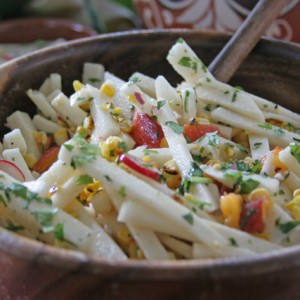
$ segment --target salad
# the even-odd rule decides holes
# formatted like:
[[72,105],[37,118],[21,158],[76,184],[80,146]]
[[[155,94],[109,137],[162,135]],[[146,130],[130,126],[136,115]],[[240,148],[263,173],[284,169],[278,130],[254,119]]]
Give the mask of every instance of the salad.
[[62,90],[62,77],[58,74],[50,74],[38,90],[28,90],[27,95],[37,107],[37,113],[32,117],[20,110],[7,117],[6,125],[11,131],[4,136],[1,146],[0,175],[0,223],[6,229],[53,246],[80,251],[89,254],[117,260],[136,259],[160,260],[198,259],[254,256],[300,243],[300,116],[295,113],[272,102],[246,92],[242,87],[225,84],[216,80],[200,59],[183,39],[178,39],[168,53],[167,60],[183,80],[174,88],[162,74],[155,79],[136,71],[126,82],[105,70],[101,64],[84,63],[82,79],[73,81],[74,93],[68,97]]

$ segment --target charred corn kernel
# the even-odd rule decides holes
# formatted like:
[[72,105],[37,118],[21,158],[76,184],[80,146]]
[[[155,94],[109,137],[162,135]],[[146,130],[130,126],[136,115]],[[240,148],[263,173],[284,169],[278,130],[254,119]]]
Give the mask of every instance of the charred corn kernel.
[[83,88],[84,87],[84,83],[83,85],[79,80],[75,80],[74,82],[73,80],[73,87],[75,92],[77,92]]
[[65,142],[68,140],[69,140],[69,136],[68,132],[66,128],[62,128],[58,130],[54,133],[54,137],[55,143],[59,146],[60,146]]
[[110,98],[114,97],[116,93],[115,87],[111,84],[103,83],[100,89],[100,90],[103,94]]
[[240,213],[241,215],[242,205],[242,196],[234,193],[230,193],[225,195],[221,196],[220,201],[220,206],[224,219],[224,223],[228,226],[239,229]]
[[174,189],[176,189],[180,184],[182,179],[177,166],[174,160],[169,160],[171,161],[166,162],[164,166],[163,167],[162,175],[163,175],[165,182],[169,188]]
[[121,226],[117,233],[117,238],[119,242],[124,246],[122,247],[128,247],[131,241],[132,241],[132,237],[127,227],[125,226]]
[[293,217],[294,218],[298,221],[300,222],[300,189],[296,189],[293,194],[293,198],[286,206],[286,207],[290,212]]
[[93,181],[95,182],[86,185],[85,189],[80,193],[79,198],[79,199],[83,205],[88,205],[92,200],[94,196],[102,187],[100,182],[95,180]]
[[118,156],[124,152],[124,142],[120,137],[114,136],[109,136],[105,141],[100,143],[101,152],[103,157],[110,161],[111,161],[115,160]]
[[27,153],[26,155],[25,153],[24,159],[26,163],[30,170],[31,169],[32,169],[35,164],[37,161],[36,157],[31,153]]
[[125,133],[130,133],[132,129],[132,124],[130,120],[124,119],[123,119],[119,120],[119,122],[120,130]]
[[168,146],[168,145],[167,141],[165,137],[163,137],[161,141],[160,146],[162,148],[167,148]]

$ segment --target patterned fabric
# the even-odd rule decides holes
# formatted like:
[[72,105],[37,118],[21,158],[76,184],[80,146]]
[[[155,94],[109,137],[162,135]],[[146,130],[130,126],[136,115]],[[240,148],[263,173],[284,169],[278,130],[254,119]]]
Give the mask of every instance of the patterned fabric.
[[[239,27],[256,3],[256,0],[166,0],[136,0],[136,7],[144,23],[147,28],[182,28],[180,27],[189,28],[210,29],[225,32],[233,32]],[[296,26],[299,24],[300,0],[290,0],[289,4],[285,7],[278,19],[276,19],[267,31],[265,35],[269,37],[291,41],[300,42],[300,26]]]

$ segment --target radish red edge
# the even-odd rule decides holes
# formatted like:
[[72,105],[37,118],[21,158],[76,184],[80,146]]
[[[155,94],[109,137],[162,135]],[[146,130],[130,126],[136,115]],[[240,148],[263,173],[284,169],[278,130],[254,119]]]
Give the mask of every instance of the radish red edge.
[[25,176],[22,171],[21,171],[17,165],[12,162],[5,160],[0,160],[0,170],[6,173],[16,179],[22,182],[23,182],[26,180]]
[[142,165],[143,162],[138,158],[134,157],[133,155],[127,154],[122,154],[119,158],[119,162],[123,163],[128,167],[142,175],[143,175],[154,180],[158,182],[160,182],[160,175],[158,171],[158,170],[148,168]]

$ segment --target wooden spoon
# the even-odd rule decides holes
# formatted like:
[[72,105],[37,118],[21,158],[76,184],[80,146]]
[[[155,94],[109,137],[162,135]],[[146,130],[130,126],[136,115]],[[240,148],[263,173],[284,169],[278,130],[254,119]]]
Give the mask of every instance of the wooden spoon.
[[236,32],[225,46],[209,66],[209,69],[217,79],[223,82],[228,82],[245,59],[257,43],[265,31],[271,24],[274,19],[279,15],[283,8],[290,0],[260,0],[246,19],[240,28]]

